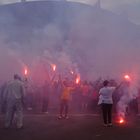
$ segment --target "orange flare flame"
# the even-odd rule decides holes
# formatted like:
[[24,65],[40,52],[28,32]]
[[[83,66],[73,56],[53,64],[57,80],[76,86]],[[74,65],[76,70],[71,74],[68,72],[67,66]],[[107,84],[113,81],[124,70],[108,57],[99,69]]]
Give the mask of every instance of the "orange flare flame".
[[75,84],[79,84],[80,80],[80,76],[77,77],[75,82],[77,83]]
[[52,64],[52,67],[53,71],[56,71],[56,65],[54,64]]
[[28,72],[27,68],[25,68],[24,73],[26,76],[28,73]]
[[124,79],[128,81],[131,80],[130,76],[128,75],[124,75]]
[[70,71],[73,76],[74,72],[72,71]]
[[119,123],[122,124],[126,121],[122,118],[120,118]]

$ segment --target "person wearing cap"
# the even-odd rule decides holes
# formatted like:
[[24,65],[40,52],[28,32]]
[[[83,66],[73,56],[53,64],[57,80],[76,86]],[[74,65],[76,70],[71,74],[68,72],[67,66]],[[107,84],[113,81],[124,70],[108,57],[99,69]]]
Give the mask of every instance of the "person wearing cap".
[[22,128],[23,126],[23,102],[25,90],[22,82],[20,77],[18,76],[20,75],[15,74],[14,76],[14,80],[13,80],[8,83],[4,92],[4,99],[6,103],[6,107],[5,122],[5,128],[9,128],[11,125],[14,119],[14,116],[16,116],[16,124],[17,128]]

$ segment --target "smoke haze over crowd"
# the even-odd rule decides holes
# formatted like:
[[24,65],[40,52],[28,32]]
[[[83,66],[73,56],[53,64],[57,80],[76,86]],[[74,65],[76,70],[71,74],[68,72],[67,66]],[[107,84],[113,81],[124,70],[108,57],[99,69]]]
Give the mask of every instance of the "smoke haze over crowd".
[[130,73],[134,79],[139,79],[140,69],[140,59],[139,55],[140,47],[140,26],[136,25],[128,20],[127,18],[122,15],[117,15],[93,5],[93,7],[82,4],[77,4],[73,2],[46,2],[44,7],[42,3],[31,3],[24,5],[17,4],[13,6],[5,7],[4,11],[1,6],[2,15],[0,19],[0,23],[1,37],[0,41],[1,47],[0,55],[1,59],[0,64],[2,66],[0,74],[2,80],[7,80],[14,73],[19,73],[23,75],[24,68],[27,66],[29,69],[29,76],[38,81],[44,81],[50,72],[50,64],[57,64],[57,74],[61,74],[66,76],[70,76],[70,71],[73,70],[76,74],[80,74],[83,80],[93,80],[100,77],[107,78],[119,78],[126,73]]

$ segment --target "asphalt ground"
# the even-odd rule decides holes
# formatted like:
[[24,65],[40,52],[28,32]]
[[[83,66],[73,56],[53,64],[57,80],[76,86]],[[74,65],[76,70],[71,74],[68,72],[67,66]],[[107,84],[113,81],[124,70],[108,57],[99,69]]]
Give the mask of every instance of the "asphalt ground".
[[128,119],[126,123],[122,124],[117,123],[115,119],[113,121],[113,127],[104,127],[102,124],[102,119],[100,115],[92,114],[71,114],[67,120],[65,119],[58,120],[58,115],[54,114],[26,114],[24,117],[24,128],[19,130],[15,128],[14,123],[13,126],[9,129],[4,129],[4,117],[2,114],[0,117],[0,140],[140,140],[140,117],[138,116],[132,119]]

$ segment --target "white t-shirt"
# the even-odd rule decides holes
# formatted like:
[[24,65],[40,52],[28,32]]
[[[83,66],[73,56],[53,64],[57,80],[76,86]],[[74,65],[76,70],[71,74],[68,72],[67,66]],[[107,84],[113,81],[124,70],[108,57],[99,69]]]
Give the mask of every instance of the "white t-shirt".
[[99,100],[98,104],[104,103],[107,104],[113,104],[112,95],[114,91],[116,88],[117,87],[105,87],[101,88],[99,92],[100,96],[99,95]]

